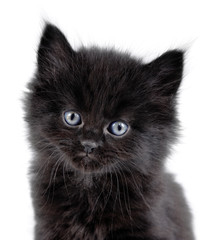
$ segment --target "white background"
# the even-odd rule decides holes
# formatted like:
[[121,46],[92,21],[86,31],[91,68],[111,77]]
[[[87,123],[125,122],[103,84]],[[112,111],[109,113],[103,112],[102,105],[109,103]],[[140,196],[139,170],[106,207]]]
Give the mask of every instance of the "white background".
[[16,239],[29,240],[33,239],[33,217],[27,173],[31,155],[26,138],[25,126],[23,120],[22,99],[26,84],[32,76],[35,69],[37,47],[43,24],[43,20],[48,20],[58,25],[68,38],[72,46],[76,48],[82,44],[86,46],[94,44],[101,46],[114,46],[119,49],[130,51],[134,56],[142,57],[146,61],[151,60],[168,49],[179,47],[188,49],[186,56],[185,74],[179,100],[179,114],[182,127],[180,143],[175,147],[175,151],[168,160],[168,166],[176,175],[177,179],[183,185],[194,216],[195,235],[197,240],[215,239],[214,229],[215,225],[214,217],[215,213],[215,151],[215,116],[214,112],[215,98],[215,8],[212,1],[203,0],[199,1],[177,1],[171,0],[129,1],[123,0],[95,1],[91,0],[85,1],[41,1],[14,1],[0,1],[0,109],[1,113],[0,136],[1,157],[0,162],[0,234],[2,240],[9,240]]

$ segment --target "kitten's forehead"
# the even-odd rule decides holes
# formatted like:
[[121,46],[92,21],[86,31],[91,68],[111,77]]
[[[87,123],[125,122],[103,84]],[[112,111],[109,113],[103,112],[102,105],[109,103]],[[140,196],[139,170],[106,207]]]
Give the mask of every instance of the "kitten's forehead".
[[84,104],[87,110],[96,116],[105,115],[110,118],[114,117],[121,114],[121,116],[130,105],[131,108],[132,102],[131,98],[133,94],[131,89],[135,87],[135,69],[132,63],[120,56],[116,56],[109,53],[109,55],[102,55],[94,57],[91,56],[88,61],[88,65],[89,71],[86,78],[82,78],[82,89],[84,97]]

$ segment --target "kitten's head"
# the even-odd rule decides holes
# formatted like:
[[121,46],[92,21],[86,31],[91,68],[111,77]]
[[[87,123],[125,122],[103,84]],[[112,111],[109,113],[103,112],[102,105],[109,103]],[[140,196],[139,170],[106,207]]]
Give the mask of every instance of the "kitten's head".
[[73,50],[62,33],[55,27],[48,24],[43,33],[38,52],[38,67],[35,77],[29,86],[30,91],[27,100],[27,118],[31,131],[31,138],[34,147],[48,157],[59,158],[72,168],[86,173],[93,172],[114,171],[120,168],[135,168],[145,172],[159,169],[168,149],[169,143],[174,139],[176,122],[175,113],[175,102],[177,91],[181,81],[183,64],[183,52],[176,50],[167,52],[149,64],[144,64],[140,61],[131,57],[127,54],[118,53],[113,50],[103,50],[96,48],[87,49],[83,48],[78,51]]

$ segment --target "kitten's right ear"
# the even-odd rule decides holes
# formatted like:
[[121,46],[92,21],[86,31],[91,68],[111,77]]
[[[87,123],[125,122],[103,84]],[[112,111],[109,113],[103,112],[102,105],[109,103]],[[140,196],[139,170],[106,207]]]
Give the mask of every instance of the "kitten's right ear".
[[69,67],[69,63],[70,65],[72,61],[72,59],[70,59],[75,57],[75,52],[71,47],[63,33],[55,26],[51,24],[47,23],[43,31],[39,46],[37,59],[38,69],[39,74],[43,74],[41,75],[47,74],[51,75],[56,73]]

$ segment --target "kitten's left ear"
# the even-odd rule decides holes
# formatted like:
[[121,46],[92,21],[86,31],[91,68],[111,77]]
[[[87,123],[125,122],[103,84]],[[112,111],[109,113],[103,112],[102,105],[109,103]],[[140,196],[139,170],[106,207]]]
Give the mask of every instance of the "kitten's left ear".
[[72,61],[71,58],[73,58],[75,54],[75,53],[71,47],[63,33],[56,27],[54,25],[47,23],[44,29],[39,46],[38,53],[37,64],[38,62],[38,69],[39,73],[46,73],[50,75],[50,74],[58,72],[60,69],[64,69],[67,68]]
[[147,65],[146,65],[149,81],[148,83],[150,84],[151,88],[155,90],[157,95],[168,96],[172,96],[176,95],[176,94],[181,82],[183,71],[183,57],[184,53],[182,51],[178,50],[173,50],[165,53]]

